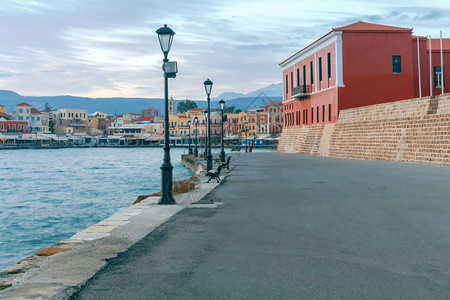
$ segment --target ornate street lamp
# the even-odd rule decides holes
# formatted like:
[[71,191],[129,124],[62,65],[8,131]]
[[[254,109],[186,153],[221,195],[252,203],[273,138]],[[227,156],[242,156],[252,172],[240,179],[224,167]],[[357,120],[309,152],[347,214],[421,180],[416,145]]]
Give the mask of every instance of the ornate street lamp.
[[247,138],[248,126],[248,122],[246,122],[244,123],[245,129],[245,151],[247,154],[248,150],[248,142]]
[[207,131],[208,138],[207,147],[207,154],[206,158],[207,164],[207,172],[211,170],[212,170],[212,162],[211,145],[211,141],[210,120],[210,96],[212,88],[213,82],[212,82],[208,79],[203,83],[204,85],[207,96],[208,110]]
[[224,118],[227,116],[224,116],[224,111],[225,101],[222,99],[219,103],[221,111],[221,147],[220,158],[221,162],[225,162],[226,158],[225,159],[224,144],[224,131],[223,127],[224,123]]
[[205,146],[203,154],[203,158],[206,159],[208,146],[208,138],[207,125],[206,125],[208,121],[207,114],[208,116],[208,111],[206,108],[203,112],[203,114],[205,118]]
[[198,157],[198,150],[197,146],[198,140],[198,128],[197,130],[198,122],[198,117],[196,116],[194,117],[195,131],[195,141],[194,156],[197,157]]
[[173,167],[170,160],[170,149],[169,120],[168,97],[168,78],[175,78],[177,71],[177,65],[176,61],[170,63],[167,57],[170,50],[175,32],[166,25],[163,27],[159,28],[156,32],[158,36],[161,48],[164,55],[163,63],[165,94],[165,121],[164,126],[165,130],[164,153],[163,163],[161,167],[161,197],[158,204],[176,204],[172,194],[172,181],[173,175],[172,173]]
[[187,124],[189,128],[189,132],[188,145],[188,153],[189,155],[192,154],[191,145],[191,120],[190,120],[186,122],[188,123]]

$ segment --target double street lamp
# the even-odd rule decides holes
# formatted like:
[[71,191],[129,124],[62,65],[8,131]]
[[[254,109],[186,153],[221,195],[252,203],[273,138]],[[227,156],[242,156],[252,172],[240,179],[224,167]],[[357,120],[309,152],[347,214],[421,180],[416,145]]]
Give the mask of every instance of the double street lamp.
[[211,148],[211,144],[210,117],[210,96],[212,88],[213,82],[212,82],[208,79],[203,83],[204,85],[207,96],[207,100],[208,108],[207,107],[208,112],[207,129],[208,142],[207,143],[207,154],[206,158],[207,166],[207,172],[211,170],[212,170],[212,159]]
[[198,157],[198,150],[197,146],[198,140],[198,128],[197,130],[198,122],[198,117],[196,116],[194,117],[195,131],[195,141],[194,156],[197,157]]
[[191,120],[188,120],[187,123],[189,131],[188,144],[188,153],[189,155],[192,154],[191,143]]
[[224,116],[224,111],[225,101],[222,99],[219,103],[221,111],[221,147],[220,158],[221,162],[225,162],[226,157],[225,159],[224,144],[224,128],[223,124],[226,116]]
[[172,194],[172,181],[173,175],[172,173],[173,167],[170,160],[169,122],[168,95],[168,78],[175,78],[178,70],[176,61],[170,62],[167,57],[170,50],[175,32],[166,25],[163,27],[159,28],[156,32],[158,36],[161,49],[164,55],[163,64],[162,68],[164,72],[165,102],[165,118],[164,123],[165,129],[164,154],[163,163],[161,167],[161,197],[158,204],[176,204]]
[[245,131],[245,151],[247,154],[248,150],[248,142],[247,138],[248,126],[248,122],[246,122],[244,123]]

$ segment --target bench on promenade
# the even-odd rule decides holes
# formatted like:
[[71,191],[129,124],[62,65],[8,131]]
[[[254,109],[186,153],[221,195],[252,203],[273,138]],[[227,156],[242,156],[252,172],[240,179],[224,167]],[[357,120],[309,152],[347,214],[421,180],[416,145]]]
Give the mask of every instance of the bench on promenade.
[[220,182],[220,176],[221,170],[223,166],[223,164],[220,164],[217,169],[218,170],[209,170],[206,175],[209,176],[207,183],[209,183],[211,179],[216,179],[217,182]]
[[233,153],[235,151],[240,152],[241,148],[241,146],[233,146],[232,145],[231,150]]

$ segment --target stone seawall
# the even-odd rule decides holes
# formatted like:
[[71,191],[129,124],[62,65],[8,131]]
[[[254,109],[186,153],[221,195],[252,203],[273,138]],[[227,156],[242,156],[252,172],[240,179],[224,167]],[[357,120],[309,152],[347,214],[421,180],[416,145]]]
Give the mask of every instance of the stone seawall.
[[341,110],[338,122],[334,124],[321,124],[287,129],[283,131],[278,148],[280,152],[298,153],[360,159],[383,160],[443,164],[450,165],[450,93],[439,96],[427,97],[400,101],[345,110]]

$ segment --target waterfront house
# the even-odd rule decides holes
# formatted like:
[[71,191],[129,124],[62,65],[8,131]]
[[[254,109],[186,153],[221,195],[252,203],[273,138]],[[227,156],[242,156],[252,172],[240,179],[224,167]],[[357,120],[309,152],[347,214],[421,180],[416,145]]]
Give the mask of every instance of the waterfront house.
[[55,121],[55,133],[61,135],[66,135],[81,134],[88,135],[88,111],[85,109],[58,109],[57,115]]
[[16,111],[12,113],[12,120],[19,121],[23,121],[27,122],[27,129],[23,130],[31,132],[36,133],[48,131],[48,118],[44,117],[44,121],[42,118],[42,113],[40,112],[29,104],[25,102],[16,105]]
[[[336,122],[340,110],[430,95],[430,90],[434,96],[440,92],[443,84],[446,93],[450,91],[450,86],[443,83],[440,63],[440,51],[439,40],[413,36],[411,28],[397,27],[361,22],[356,23],[333,29],[329,32],[279,64],[283,70],[283,98],[284,126],[289,127]],[[450,40],[445,38],[443,42],[444,64],[450,64]],[[444,78],[447,82],[450,75],[449,65],[445,70]],[[432,61],[430,66],[429,61],[430,54]]]
[[156,117],[161,116],[160,110],[152,107],[149,107],[151,108],[141,110],[141,117],[145,117],[149,116]]
[[0,116],[0,132],[3,133],[25,133],[29,132],[28,129],[28,122],[26,121],[8,120],[6,119],[2,116]]
[[283,125],[283,109],[282,101],[272,101],[268,103],[263,107],[264,111],[264,112],[267,116],[267,132],[272,136],[277,136],[281,134]]

